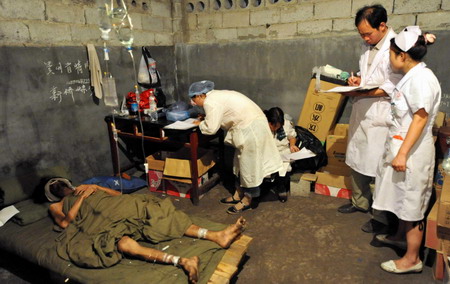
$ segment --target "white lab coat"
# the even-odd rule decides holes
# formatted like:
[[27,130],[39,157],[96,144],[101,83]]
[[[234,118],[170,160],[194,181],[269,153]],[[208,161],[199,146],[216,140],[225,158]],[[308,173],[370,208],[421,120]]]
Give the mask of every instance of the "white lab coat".
[[[388,98],[380,97],[354,97],[352,110],[349,122],[348,144],[346,154],[346,164],[354,170],[364,175],[368,176],[375,177],[379,159],[380,159],[383,153],[383,146],[386,140],[388,129],[386,119],[390,111],[390,102]],[[396,83],[400,80],[401,76],[397,74],[393,74],[390,66],[389,55],[390,39],[396,35],[392,29],[389,29],[385,40],[373,60],[369,70],[368,65],[370,46],[363,44],[363,52],[359,62],[361,81],[361,85],[378,85],[388,94],[392,93]]]
[[203,107],[206,115],[205,120],[201,122],[199,126],[202,133],[208,135],[216,133],[220,127],[227,132],[224,142],[236,147],[234,158],[233,169],[234,174],[240,177],[240,185],[245,188],[256,187],[260,185],[265,177],[282,169],[282,161],[274,142],[266,117],[260,108],[251,100],[239,92],[224,90],[212,90],[206,94],[206,96]]
[[[439,108],[441,93],[440,84],[433,73],[424,63],[420,63],[410,70],[397,85],[392,98],[392,111],[390,115],[389,136],[385,145],[385,152],[379,164],[376,179],[373,208],[392,212],[400,219],[406,221],[416,221],[423,220],[432,191],[435,154],[434,142],[432,134],[432,127]],[[428,113],[428,120],[420,137],[415,143],[407,157],[406,172],[396,172],[390,164],[397,154],[403,141],[392,137],[398,135],[405,138],[412,121],[414,113],[422,108]]]
[[[283,128],[286,135],[286,137],[281,140],[278,139],[276,133],[272,134],[274,141],[280,155],[290,154],[291,153],[290,148],[289,139],[294,138],[298,137],[297,136],[294,126],[288,115],[285,115]],[[291,163],[288,159],[287,161],[283,160],[283,167],[281,171],[279,173],[281,177],[287,176],[286,175],[286,173],[291,171],[292,170]]]

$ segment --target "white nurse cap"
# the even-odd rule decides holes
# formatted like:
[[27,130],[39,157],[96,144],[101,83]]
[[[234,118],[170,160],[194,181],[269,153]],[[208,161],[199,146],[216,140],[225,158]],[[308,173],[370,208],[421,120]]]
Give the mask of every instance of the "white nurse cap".
[[395,43],[402,51],[407,52],[410,48],[414,46],[418,39],[418,38],[422,33],[421,29],[417,26],[408,26],[395,37]]

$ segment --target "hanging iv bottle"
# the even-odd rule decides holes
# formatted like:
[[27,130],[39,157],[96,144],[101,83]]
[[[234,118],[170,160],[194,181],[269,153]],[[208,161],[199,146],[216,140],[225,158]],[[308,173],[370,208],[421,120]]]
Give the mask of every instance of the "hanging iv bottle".
[[125,4],[122,0],[111,0],[111,2],[115,1],[116,3],[113,4],[113,7],[110,15],[112,24],[115,29],[118,29],[120,26],[124,21],[127,15],[127,10]]
[[126,21],[122,22],[121,24],[116,31],[117,31],[117,34],[118,38],[122,45],[128,49],[131,49],[134,40],[132,28],[131,19],[128,17]]
[[110,16],[111,12],[110,1],[108,0],[97,0],[96,2],[97,4],[99,16],[99,28],[101,32],[101,37],[104,41],[109,40],[109,34],[112,28]]

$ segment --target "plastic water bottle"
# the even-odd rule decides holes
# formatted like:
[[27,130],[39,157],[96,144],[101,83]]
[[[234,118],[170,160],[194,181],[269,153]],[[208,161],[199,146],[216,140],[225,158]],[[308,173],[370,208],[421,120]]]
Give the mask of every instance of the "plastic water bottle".
[[447,148],[447,152],[444,157],[442,164],[442,167],[446,174],[449,175],[450,175],[450,137],[448,137],[446,138]]

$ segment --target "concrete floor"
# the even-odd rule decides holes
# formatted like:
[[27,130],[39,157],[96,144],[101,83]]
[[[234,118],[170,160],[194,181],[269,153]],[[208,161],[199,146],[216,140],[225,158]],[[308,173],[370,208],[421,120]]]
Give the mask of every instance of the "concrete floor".
[[[382,271],[378,264],[384,261],[397,258],[402,252],[388,247],[376,247],[371,244],[373,236],[360,230],[360,226],[369,219],[369,214],[357,213],[346,215],[337,212],[336,208],[349,201],[341,199],[312,194],[308,197],[290,197],[287,203],[280,203],[270,191],[255,210],[248,211],[243,214],[249,223],[245,233],[254,238],[250,246],[239,273],[231,283],[332,283],[337,281],[343,283],[441,283],[433,279],[431,267],[427,264],[421,274],[395,275]],[[229,193],[223,186],[217,185],[202,198],[199,206],[193,206],[189,200],[170,197],[176,207],[190,214],[205,217],[217,222],[232,223],[237,219],[237,215],[230,215],[225,212],[227,206],[219,204],[218,200]],[[2,256],[0,263],[0,283],[43,283],[37,269],[18,269]],[[427,263],[434,259],[426,249],[423,254]]]

